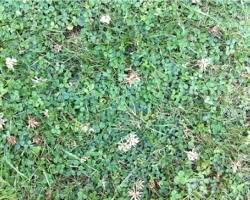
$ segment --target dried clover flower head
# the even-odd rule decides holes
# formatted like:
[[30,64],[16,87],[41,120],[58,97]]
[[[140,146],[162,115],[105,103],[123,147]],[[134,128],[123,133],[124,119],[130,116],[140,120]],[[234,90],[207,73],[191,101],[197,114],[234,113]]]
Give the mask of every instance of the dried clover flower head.
[[32,143],[37,145],[41,145],[43,143],[43,139],[39,136],[36,136],[32,138]]
[[220,32],[219,28],[217,26],[213,26],[215,27],[209,28],[208,32],[213,36],[215,37],[219,37],[221,33]]
[[28,126],[28,128],[37,128],[38,127],[40,123],[34,118],[32,117],[28,117],[28,122],[27,120]]
[[16,138],[15,136],[8,136],[7,139],[7,143],[11,145],[15,145],[17,143]]
[[129,86],[133,85],[139,82],[140,82],[141,79],[137,73],[133,70],[129,70],[124,79],[124,82],[127,84],[129,84]]

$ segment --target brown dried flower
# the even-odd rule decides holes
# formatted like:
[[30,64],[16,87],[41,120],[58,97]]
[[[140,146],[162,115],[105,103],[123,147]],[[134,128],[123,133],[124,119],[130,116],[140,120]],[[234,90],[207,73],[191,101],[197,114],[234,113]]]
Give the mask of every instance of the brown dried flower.
[[28,122],[27,120],[28,126],[28,128],[37,128],[40,124],[36,119],[32,117],[28,117]]
[[125,83],[130,85],[130,86],[137,83],[141,80],[138,74],[133,70],[129,70],[125,77],[124,81]]
[[160,187],[160,182],[156,180],[150,180],[148,184],[148,186],[151,191],[155,190],[155,189]]
[[42,138],[40,136],[36,136],[32,138],[32,143],[37,145],[41,145],[43,142]]
[[215,37],[219,37],[220,35],[220,31],[218,27],[216,26],[215,26],[211,28],[210,27],[208,31],[211,35]]
[[8,136],[7,139],[7,143],[10,145],[15,145],[17,143],[16,138],[16,136]]

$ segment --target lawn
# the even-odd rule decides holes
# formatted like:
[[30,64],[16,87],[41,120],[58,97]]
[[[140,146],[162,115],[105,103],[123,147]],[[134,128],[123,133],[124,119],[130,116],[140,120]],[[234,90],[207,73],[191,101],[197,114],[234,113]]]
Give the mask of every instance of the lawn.
[[246,0],[1,0],[0,9],[0,200],[114,200],[139,199],[162,200],[204,199],[213,200],[250,200],[250,39],[250,3]]

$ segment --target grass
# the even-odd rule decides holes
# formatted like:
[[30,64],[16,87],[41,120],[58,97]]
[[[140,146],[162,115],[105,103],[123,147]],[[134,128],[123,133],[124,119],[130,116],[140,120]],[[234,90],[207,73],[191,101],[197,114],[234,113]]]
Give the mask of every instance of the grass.
[[73,1],[41,0],[2,0],[0,7],[0,114],[0,199],[92,199],[172,199],[250,199],[249,187],[250,101],[249,86],[250,8],[248,1],[216,0],[209,1],[169,0],[141,1],[135,0],[117,1],[77,0]]

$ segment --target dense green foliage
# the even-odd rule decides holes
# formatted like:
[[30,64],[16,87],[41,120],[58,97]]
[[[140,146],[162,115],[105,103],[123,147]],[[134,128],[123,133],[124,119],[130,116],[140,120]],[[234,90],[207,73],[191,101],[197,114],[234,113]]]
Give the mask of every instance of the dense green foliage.
[[[219,0],[196,1],[182,0],[62,0],[2,0],[0,6],[0,153],[0,199],[101,199],[130,199],[129,192],[138,180],[144,181],[141,190],[141,199],[246,199],[250,196],[249,156],[250,96],[249,87],[250,61],[249,57],[250,39],[249,5],[247,1]],[[131,133],[138,136],[139,142],[126,152],[119,149],[119,144]],[[100,21],[104,14],[111,17],[106,22]],[[6,58],[13,58],[12,63],[8,64]]]

